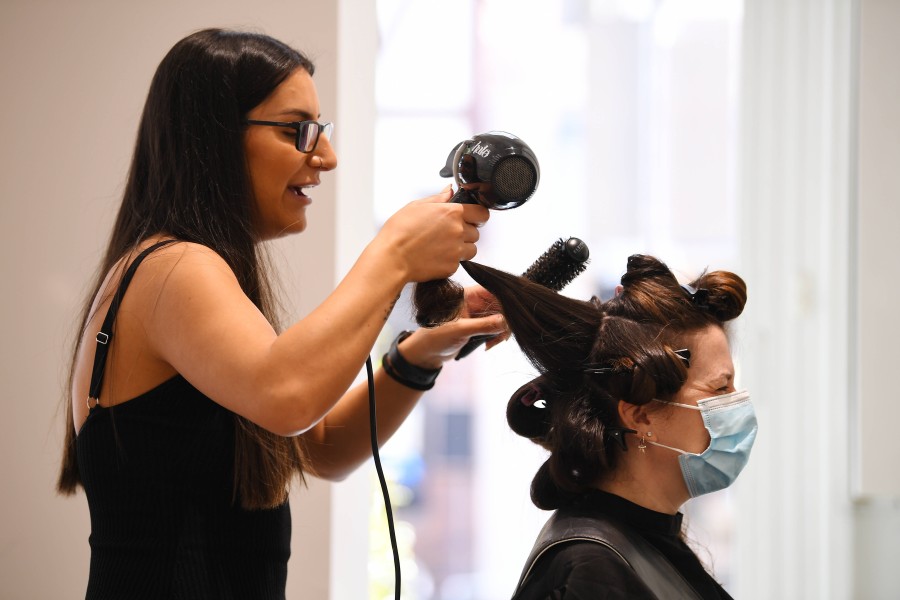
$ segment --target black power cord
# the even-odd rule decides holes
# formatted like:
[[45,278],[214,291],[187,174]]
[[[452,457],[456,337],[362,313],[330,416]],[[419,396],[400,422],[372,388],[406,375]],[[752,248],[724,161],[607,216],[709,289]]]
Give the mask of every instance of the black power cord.
[[395,599],[400,600],[401,594],[401,575],[400,562],[390,499],[386,481],[380,459],[377,430],[374,376],[371,355],[366,359],[366,367],[368,383],[369,410],[372,453],[384,500],[386,514],[393,555],[395,575]]

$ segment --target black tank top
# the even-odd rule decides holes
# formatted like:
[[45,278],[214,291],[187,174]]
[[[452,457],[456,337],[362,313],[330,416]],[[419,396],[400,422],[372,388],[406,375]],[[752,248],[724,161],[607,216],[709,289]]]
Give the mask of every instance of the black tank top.
[[[111,408],[93,407],[77,437],[77,460],[90,511],[91,527],[91,557],[87,599],[284,599],[292,520],[287,502],[272,510],[243,510],[234,496],[234,415],[198,391],[180,375],[127,402]],[[90,395],[99,394],[108,347],[112,339],[116,311],[138,263],[168,239],[143,251],[126,271],[99,335]]]

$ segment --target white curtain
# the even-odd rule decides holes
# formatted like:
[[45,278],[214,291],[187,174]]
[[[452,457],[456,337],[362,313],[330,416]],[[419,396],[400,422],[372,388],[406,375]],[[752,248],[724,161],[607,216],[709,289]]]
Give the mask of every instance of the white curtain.
[[853,167],[856,4],[853,0],[746,0],[744,9],[742,64],[742,129],[740,179],[742,273],[747,277],[749,301],[738,340],[744,379],[759,411],[760,433],[750,466],[738,485],[738,579],[734,591],[737,598],[831,599],[851,597],[853,524],[850,490],[851,339],[851,275],[854,171]]

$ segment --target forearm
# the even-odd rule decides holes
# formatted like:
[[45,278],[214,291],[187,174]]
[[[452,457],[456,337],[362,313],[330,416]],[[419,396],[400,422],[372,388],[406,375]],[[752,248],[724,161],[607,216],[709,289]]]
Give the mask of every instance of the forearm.
[[318,421],[341,399],[358,375],[399,295],[406,281],[401,271],[386,264],[377,253],[366,251],[340,284],[319,307],[273,340],[265,361],[266,368],[260,383],[277,403],[291,404],[301,402],[309,408],[304,420],[296,424],[296,431],[302,431]]
[[[378,438],[379,445],[385,443],[397,430],[413,409],[423,392],[421,388],[432,384],[437,370],[447,361],[451,360],[473,335],[496,334],[503,340],[508,331],[500,314],[481,318],[463,318],[433,329],[419,329],[411,334],[398,337],[401,342],[389,352],[394,367],[392,376],[382,368],[376,369],[374,373]],[[306,434],[311,461],[319,476],[328,479],[342,479],[371,456],[370,423],[367,382],[351,389],[324,420]]]
[[[305,434],[310,461],[317,475],[327,480],[342,480],[372,456],[368,381],[351,388],[323,421]],[[374,370],[378,443],[379,447],[388,441],[415,407],[423,392],[404,386],[387,375],[380,367]]]

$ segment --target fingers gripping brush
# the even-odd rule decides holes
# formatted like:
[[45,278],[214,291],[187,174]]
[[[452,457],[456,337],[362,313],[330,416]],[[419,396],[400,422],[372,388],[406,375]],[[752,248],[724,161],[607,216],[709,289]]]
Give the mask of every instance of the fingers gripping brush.
[[[555,291],[559,292],[587,268],[589,256],[589,250],[587,246],[580,238],[571,237],[565,240],[560,238],[531,265],[522,276],[531,281]],[[487,341],[496,337],[496,335],[473,336],[454,358],[458,360],[467,356],[478,347]]]

